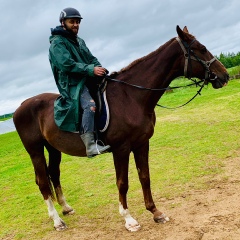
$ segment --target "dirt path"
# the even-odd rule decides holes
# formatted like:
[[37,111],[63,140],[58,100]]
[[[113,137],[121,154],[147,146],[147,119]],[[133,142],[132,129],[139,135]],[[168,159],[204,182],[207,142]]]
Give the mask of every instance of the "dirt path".
[[[187,192],[181,197],[170,200],[161,200],[161,210],[164,210],[171,219],[169,223],[160,225],[153,222],[149,213],[144,214],[138,219],[142,227],[141,231],[134,233],[129,233],[124,228],[122,219],[112,221],[109,217],[105,219],[101,219],[101,223],[91,222],[86,222],[79,220],[79,228],[70,229],[62,233],[52,232],[44,239],[69,239],[73,240],[78,239],[93,239],[108,240],[112,239],[117,240],[129,239],[140,240],[153,240],[157,239],[166,240],[240,240],[240,157],[227,158],[223,174],[214,178],[210,181],[208,190],[194,191]],[[240,156],[240,150],[238,155]]]

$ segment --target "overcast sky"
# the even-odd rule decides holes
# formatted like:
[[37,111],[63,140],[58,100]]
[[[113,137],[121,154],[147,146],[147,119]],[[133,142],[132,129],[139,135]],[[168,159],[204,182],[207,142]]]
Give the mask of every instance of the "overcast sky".
[[0,0],[1,17],[0,34],[0,115],[13,112],[26,98],[45,92],[58,92],[54,81],[49,63],[48,56],[50,29],[59,25],[58,19],[62,8],[73,7],[79,10],[83,18],[80,27],[79,36],[84,39],[91,52],[98,58],[102,65],[111,71],[116,71],[129,64],[134,60],[151,52],[176,35],[176,24],[182,28],[186,25],[189,31],[215,55],[231,52],[236,53],[240,51],[240,0],[199,0],[195,1],[189,0],[91,0],[40,0],[36,1],[30,0]]

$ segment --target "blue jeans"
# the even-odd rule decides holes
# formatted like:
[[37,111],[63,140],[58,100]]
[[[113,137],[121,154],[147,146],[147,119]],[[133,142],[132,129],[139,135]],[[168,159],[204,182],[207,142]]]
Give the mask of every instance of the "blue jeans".
[[84,85],[82,92],[80,96],[80,104],[83,111],[82,115],[81,134],[83,134],[89,132],[94,132],[94,120],[96,105],[94,101],[89,92],[88,88]]

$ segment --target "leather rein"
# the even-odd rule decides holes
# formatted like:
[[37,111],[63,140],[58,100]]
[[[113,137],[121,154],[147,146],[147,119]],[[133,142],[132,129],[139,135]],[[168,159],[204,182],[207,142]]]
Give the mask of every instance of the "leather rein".
[[[189,100],[185,103],[177,107],[172,107],[174,108],[164,106],[157,104],[155,105],[164,108],[170,109],[174,109],[179,108],[184,106],[193,100],[197,95],[201,95],[200,93],[204,86],[206,80],[210,80],[213,81],[217,79],[217,75],[212,79],[211,80],[211,75],[213,75],[210,69],[210,65],[217,59],[214,57],[209,61],[205,61],[196,56],[194,52],[191,48],[191,46],[196,40],[197,39],[193,39],[191,43],[187,45],[187,42],[183,41],[178,37],[175,38],[178,42],[180,46],[183,51],[185,60],[184,71],[184,76],[189,79],[193,81],[193,83],[185,86],[174,87],[160,88],[149,88],[133,84],[131,84],[127,82],[112,78],[108,75],[105,76],[105,79],[124,84],[140,89],[144,90],[159,91],[165,91],[170,89],[174,89],[191,86],[194,85],[201,87],[200,88],[194,96]],[[192,69],[191,60],[199,61],[204,68],[205,70],[205,77],[203,80],[195,81],[197,80],[191,78],[191,73]],[[190,75],[188,75],[188,66],[190,66]],[[202,83],[201,85],[199,84]]]

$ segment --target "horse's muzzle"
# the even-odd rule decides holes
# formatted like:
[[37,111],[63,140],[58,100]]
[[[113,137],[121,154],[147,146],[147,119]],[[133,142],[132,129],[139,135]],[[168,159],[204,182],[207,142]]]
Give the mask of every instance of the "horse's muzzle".
[[205,81],[207,85],[210,82],[212,85],[214,89],[223,88],[221,87],[227,86],[229,78],[229,74],[227,73],[225,73],[221,76],[216,75],[215,73],[211,73],[209,76],[209,78]]

